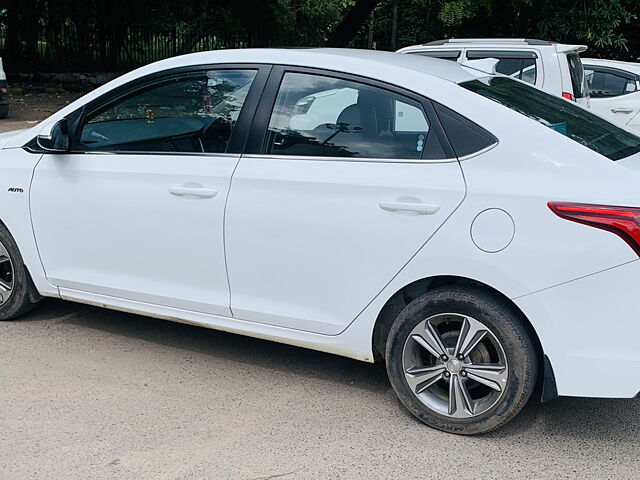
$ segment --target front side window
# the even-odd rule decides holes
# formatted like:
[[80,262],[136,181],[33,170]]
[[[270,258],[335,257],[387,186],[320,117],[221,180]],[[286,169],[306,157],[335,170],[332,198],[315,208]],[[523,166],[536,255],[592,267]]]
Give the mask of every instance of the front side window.
[[413,100],[386,90],[352,81],[312,74],[286,73],[283,78],[269,124],[266,151],[271,154],[334,157],[356,157],[402,159],[444,158],[444,153],[434,133],[430,131],[429,124],[421,105]]
[[80,148],[85,151],[140,152],[207,152],[222,153],[226,152],[232,132],[255,75],[256,70],[211,70],[172,76],[136,90],[90,113],[84,120],[80,136]]
[[628,76],[620,75],[611,72],[598,70],[598,69],[585,67],[585,73],[591,98],[600,98],[613,97],[623,95],[637,91],[637,85],[635,79]]
[[590,149],[607,157],[612,160],[618,160],[634,154],[640,152],[640,137],[620,128],[570,101],[565,100],[522,83],[503,77],[494,77],[488,79],[465,82],[460,84],[462,87],[501,104],[546,126],[566,136]]

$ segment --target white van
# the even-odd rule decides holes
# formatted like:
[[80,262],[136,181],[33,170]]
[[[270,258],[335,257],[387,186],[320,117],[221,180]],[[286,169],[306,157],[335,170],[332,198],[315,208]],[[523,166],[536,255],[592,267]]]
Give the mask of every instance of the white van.
[[400,49],[398,53],[415,54],[461,62],[489,58],[495,58],[499,60],[495,71],[532,84],[548,92],[577,102],[585,106],[590,105],[589,94],[583,68],[579,54],[587,50],[587,46],[562,44],[547,41],[531,39],[491,38],[479,38],[475,39],[451,39],[435,41],[420,45],[411,46]]

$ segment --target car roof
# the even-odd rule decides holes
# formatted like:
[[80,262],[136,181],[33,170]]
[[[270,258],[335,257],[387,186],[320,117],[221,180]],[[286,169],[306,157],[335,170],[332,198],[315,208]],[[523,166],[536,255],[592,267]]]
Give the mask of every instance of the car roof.
[[533,46],[540,48],[551,47],[557,51],[562,53],[575,52],[581,52],[587,50],[587,45],[569,44],[564,44],[537,39],[517,38],[451,38],[433,41],[427,43],[410,46],[402,48],[398,52],[405,53],[430,49],[436,49],[444,47],[453,47],[466,48],[470,46],[474,47],[529,47]]
[[590,64],[592,65],[607,66],[631,72],[640,75],[640,63],[628,62],[624,61],[604,59],[586,58],[582,58],[582,62],[586,65]]
[[[457,83],[474,79],[476,76],[453,62],[438,59],[416,58],[383,51],[359,49],[331,48],[261,48],[257,49],[226,49],[193,53],[159,61],[142,68],[157,71],[174,67],[215,63],[246,63],[288,65],[320,68],[356,74],[364,67],[403,69],[420,73]],[[382,75],[384,70],[378,70]]]

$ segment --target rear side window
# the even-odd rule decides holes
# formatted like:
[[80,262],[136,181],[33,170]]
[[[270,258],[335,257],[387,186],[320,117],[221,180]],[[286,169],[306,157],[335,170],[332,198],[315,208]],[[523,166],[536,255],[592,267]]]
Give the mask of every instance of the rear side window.
[[462,87],[501,104],[546,126],[596,152],[605,156],[612,160],[618,160],[640,152],[640,137],[618,127],[572,102],[563,99],[516,81],[503,77],[495,77],[486,79],[460,83]]
[[496,67],[496,72],[524,81],[531,84],[535,84],[537,77],[537,63],[536,65],[537,54],[532,51],[507,51],[471,50],[466,53],[469,60],[489,58],[494,58],[498,60]]
[[567,58],[573,91],[574,98],[581,98],[588,97],[589,95],[584,69],[579,55],[574,53],[575,54],[568,54]]
[[433,101],[434,106],[441,124],[455,153],[458,158],[469,156],[485,149],[495,144],[498,140],[490,133],[469,120],[450,109]]
[[591,98],[602,98],[619,96],[635,92],[638,90],[635,78],[629,75],[619,74],[609,71],[603,71],[596,68],[585,67],[585,73]]
[[284,75],[270,120],[268,129],[266,153],[282,155],[336,157],[353,157],[395,159],[443,159],[445,155],[435,133],[431,131],[429,123],[420,103],[390,91],[353,81],[313,74],[291,72]]

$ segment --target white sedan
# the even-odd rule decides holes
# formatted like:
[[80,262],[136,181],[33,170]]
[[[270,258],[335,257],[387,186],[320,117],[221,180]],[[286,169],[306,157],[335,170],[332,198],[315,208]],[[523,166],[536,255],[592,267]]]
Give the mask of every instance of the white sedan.
[[443,60],[381,52],[311,49],[307,50],[228,50],[198,53],[162,61],[131,72],[79,99],[34,128],[0,136],[0,319],[12,320],[29,311],[41,297],[50,296],[298,345],[369,362],[385,360],[390,381],[404,405],[423,422],[441,430],[463,434],[485,432],[505,424],[524,406],[538,385],[545,400],[557,396],[634,397],[640,389],[640,329],[637,308],[640,243],[640,139],[576,105],[516,80]]

